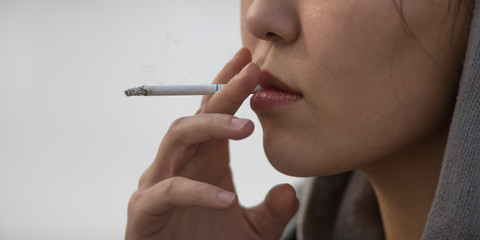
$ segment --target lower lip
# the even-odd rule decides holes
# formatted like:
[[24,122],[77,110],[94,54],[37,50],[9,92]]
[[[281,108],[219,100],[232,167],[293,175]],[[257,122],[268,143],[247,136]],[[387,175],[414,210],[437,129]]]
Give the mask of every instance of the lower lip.
[[253,110],[257,110],[268,109],[279,107],[291,104],[301,99],[302,97],[301,95],[285,92],[277,90],[264,89],[256,92],[252,97],[250,101],[250,105]]

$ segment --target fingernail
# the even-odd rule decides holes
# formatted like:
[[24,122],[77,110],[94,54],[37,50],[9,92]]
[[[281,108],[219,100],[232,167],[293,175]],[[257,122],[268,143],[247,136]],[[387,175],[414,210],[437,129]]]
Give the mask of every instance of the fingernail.
[[253,64],[251,61],[250,63],[249,63],[243,67],[243,68],[240,72],[239,74],[245,73],[249,67],[249,66]]
[[235,75],[236,78],[237,76],[237,78],[244,75],[247,71],[247,68],[253,63],[250,63],[248,64],[242,68],[240,72]]
[[248,119],[244,119],[233,117],[231,120],[231,126],[237,128],[242,128],[247,124],[249,120]]
[[227,205],[233,202],[236,196],[235,194],[230,192],[222,191],[217,194],[217,198],[222,204]]

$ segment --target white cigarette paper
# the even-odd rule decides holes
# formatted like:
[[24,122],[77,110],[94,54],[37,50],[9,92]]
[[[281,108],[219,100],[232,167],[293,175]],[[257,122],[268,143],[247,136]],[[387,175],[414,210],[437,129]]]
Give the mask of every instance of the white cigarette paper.
[[[213,84],[211,85],[178,85],[156,86],[142,86],[128,89],[124,91],[126,96],[154,96],[177,95],[212,95],[226,85],[224,84]],[[253,91],[253,93],[261,89],[258,85]]]

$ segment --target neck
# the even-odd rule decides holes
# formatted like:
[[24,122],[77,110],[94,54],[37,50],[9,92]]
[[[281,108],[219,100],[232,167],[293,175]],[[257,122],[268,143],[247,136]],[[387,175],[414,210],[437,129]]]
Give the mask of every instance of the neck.
[[432,137],[419,146],[413,147],[385,161],[379,161],[361,170],[371,182],[377,196],[386,238],[387,240],[406,239],[420,239],[423,231],[434,196],[441,167],[441,164],[448,134],[448,130]]

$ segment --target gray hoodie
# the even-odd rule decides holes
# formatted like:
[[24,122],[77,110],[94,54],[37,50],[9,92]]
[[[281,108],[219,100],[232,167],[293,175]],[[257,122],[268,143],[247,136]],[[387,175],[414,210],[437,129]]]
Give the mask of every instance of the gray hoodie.
[[[423,234],[422,239],[434,240],[449,239],[480,239],[480,0],[476,0],[465,61],[456,104],[436,193]],[[371,240],[384,239],[382,224],[375,195],[372,188],[366,179],[361,173],[354,171],[326,177],[312,178],[305,183],[301,204],[296,221],[292,228],[287,230],[284,239],[337,239],[341,240],[354,239],[366,239]]]

